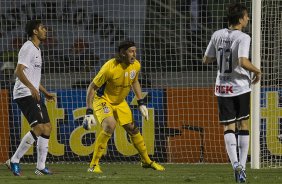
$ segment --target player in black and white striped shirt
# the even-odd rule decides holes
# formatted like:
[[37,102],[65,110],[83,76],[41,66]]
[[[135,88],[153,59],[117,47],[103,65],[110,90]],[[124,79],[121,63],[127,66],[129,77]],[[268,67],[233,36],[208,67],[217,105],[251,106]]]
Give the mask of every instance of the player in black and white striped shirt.
[[24,136],[18,148],[13,156],[6,163],[16,177],[21,175],[21,169],[19,163],[21,159],[35,141],[37,141],[37,164],[35,174],[40,175],[47,175],[52,174],[45,165],[46,158],[48,151],[48,144],[51,131],[51,125],[46,106],[45,105],[40,98],[40,92],[42,92],[47,100],[54,100],[54,95],[50,93],[40,84],[41,78],[41,72],[42,60],[41,51],[39,47],[41,41],[45,40],[47,31],[46,27],[42,24],[40,20],[32,20],[27,22],[26,27],[26,33],[31,39],[25,42],[19,51],[18,62],[15,72],[16,76],[17,76],[13,93],[13,98],[30,124],[32,129]]
[[[221,29],[213,33],[202,62],[206,64],[216,61],[218,67],[215,88],[215,94],[218,98],[219,118],[220,123],[224,125],[224,138],[227,152],[235,173],[235,178],[237,182],[246,182],[246,175],[245,171],[249,145],[249,134],[248,121],[250,110],[250,101],[251,83],[255,84],[260,81],[261,75],[261,71],[252,64],[249,59],[250,40],[250,36],[242,32],[242,29],[247,26],[249,18],[247,8],[240,4],[236,3],[229,6],[228,15],[229,28]],[[237,157],[237,143],[235,135],[236,123],[238,123],[238,136],[239,160]],[[253,78],[251,78],[251,73],[253,73]]]

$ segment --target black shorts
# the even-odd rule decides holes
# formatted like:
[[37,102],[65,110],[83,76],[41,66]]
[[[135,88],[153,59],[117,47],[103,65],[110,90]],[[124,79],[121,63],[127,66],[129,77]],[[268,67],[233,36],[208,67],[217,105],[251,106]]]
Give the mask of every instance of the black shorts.
[[225,124],[227,125],[235,122],[241,120],[245,120],[249,118],[250,110],[250,92],[248,92],[238,96],[230,97],[218,97],[218,103],[219,115],[219,119],[220,123]]
[[26,97],[15,99],[15,101],[18,105],[20,109],[29,123],[31,127],[33,127],[37,124],[40,124],[49,123],[50,121],[47,109],[45,104],[41,101],[37,101],[31,96],[26,96]]

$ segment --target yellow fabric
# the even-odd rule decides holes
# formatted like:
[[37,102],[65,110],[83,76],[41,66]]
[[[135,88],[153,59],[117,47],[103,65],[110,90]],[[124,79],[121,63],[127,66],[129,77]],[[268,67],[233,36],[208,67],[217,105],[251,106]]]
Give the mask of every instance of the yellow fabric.
[[144,140],[142,136],[139,131],[139,133],[131,136],[131,140],[134,146],[138,151],[141,156],[143,161],[148,164],[150,164],[152,162],[148,155],[147,150],[145,145]]
[[99,90],[96,92],[95,99],[100,97],[112,104],[118,104],[122,102],[126,97],[130,91],[132,83],[139,78],[138,77],[138,76],[141,66],[138,60],[135,60],[133,64],[129,64],[127,67],[124,63],[121,63],[117,62],[115,58],[109,60],[103,65],[101,69],[93,80],[94,84],[99,87]]
[[112,135],[108,133],[103,130],[102,130],[97,138],[95,143],[93,156],[92,160],[90,164],[90,168],[91,168],[95,165],[98,165],[99,164],[99,160],[102,156],[107,145],[107,143],[111,136]]
[[124,99],[120,104],[114,105],[112,105],[104,99],[102,98],[98,98],[94,100],[93,105],[93,109],[94,107],[96,117],[100,125],[105,118],[114,116],[115,119],[118,120],[119,125],[124,126],[122,125],[128,124],[133,122],[133,119],[131,110],[126,101]]

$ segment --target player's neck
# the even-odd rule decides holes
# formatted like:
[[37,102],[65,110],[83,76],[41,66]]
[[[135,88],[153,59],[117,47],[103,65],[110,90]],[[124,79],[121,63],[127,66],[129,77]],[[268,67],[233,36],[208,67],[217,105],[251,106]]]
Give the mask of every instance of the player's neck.
[[242,31],[242,26],[240,25],[233,25],[229,26],[229,29],[232,30],[238,30]]
[[39,48],[40,42],[40,40],[35,37],[32,37],[30,41],[38,48]]

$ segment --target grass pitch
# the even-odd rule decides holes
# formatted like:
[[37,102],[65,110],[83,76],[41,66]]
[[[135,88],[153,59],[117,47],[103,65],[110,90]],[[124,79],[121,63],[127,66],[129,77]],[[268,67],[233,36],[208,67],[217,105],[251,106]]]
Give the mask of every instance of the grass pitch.
[[[101,184],[132,184],[136,183],[147,184],[147,183],[154,184],[164,184],[197,183],[209,184],[216,183],[225,183],[223,184],[235,183],[232,170],[230,164],[164,164],[166,170],[163,172],[156,171],[149,169],[143,169],[138,163],[120,163],[102,164],[101,167],[104,174],[87,173],[88,164],[68,164],[63,163],[59,164],[46,164],[55,174],[51,176],[37,176],[34,174],[35,164],[23,164],[21,165],[24,176],[18,177],[13,176],[11,172],[3,165],[0,166],[0,184],[18,184],[22,183],[33,184],[38,184],[42,183],[47,184]],[[282,183],[282,168],[276,169],[263,169],[255,170],[248,168],[247,171],[247,183],[251,183],[256,184],[261,183],[265,184],[266,183]]]

